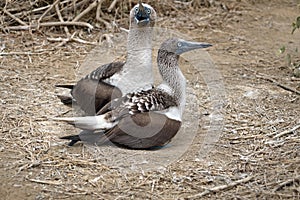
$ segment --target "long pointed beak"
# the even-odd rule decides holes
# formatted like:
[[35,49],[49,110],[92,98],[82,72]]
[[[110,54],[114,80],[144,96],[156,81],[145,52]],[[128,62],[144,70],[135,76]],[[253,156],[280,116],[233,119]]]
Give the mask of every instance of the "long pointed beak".
[[194,42],[181,40],[180,43],[181,46],[178,46],[178,48],[176,52],[176,54],[180,55],[180,54],[196,49],[207,48],[212,46],[211,44],[207,43]]
[[139,12],[143,12],[144,14],[145,11],[144,6],[143,6],[141,1],[139,1]]

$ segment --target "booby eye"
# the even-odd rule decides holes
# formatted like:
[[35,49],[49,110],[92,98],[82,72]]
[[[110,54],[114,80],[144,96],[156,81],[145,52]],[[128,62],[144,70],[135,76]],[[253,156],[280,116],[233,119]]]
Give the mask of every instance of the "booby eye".
[[181,47],[182,45],[181,41],[180,43],[179,41],[177,44],[178,47]]
[[149,14],[151,14],[151,10],[148,8],[147,7],[146,12]]
[[139,9],[138,7],[135,7],[134,11],[136,12],[134,13],[138,13]]

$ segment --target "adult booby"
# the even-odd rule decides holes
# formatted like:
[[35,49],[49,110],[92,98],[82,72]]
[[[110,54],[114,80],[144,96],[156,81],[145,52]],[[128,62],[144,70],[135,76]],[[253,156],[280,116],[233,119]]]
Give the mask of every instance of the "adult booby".
[[156,19],[156,12],[150,5],[139,2],[138,4],[134,6],[130,12],[130,27],[128,35],[127,48],[127,57],[126,62],[115,62],[104,65],[98,68],[77,82],[76,85],[57,85],[57,87],[62,87],[72,89],[71,92],[72,97],[61,95],[58,96],[64,104],[70,104],[75,103],[88,115],[95,115],[102,107],[113,99],[133,91],[146,85],[153,85],[152,64],[152,44],[151,46],[153,29]]
[[183,110],[185,105],[185,96],[186,80],[178,65],[179,54],[196,49],[211,47],[211,45],[206,43],[190,42],[175,38],[164,41],[158,51],[157,63],[163,82],[157,87],[147,90],[129,93],[122,97],[113,100],[101,109],[97,116],[76,117],[64,118],[55,118],[55,120],[63,121],[74,125],[83,130],[79,135],[63,137],[62,139],[68,139],[73,141],[68,145],[72,145],[78,141],[86,141],[97,140],[102,141],[109,140],[115,143],[129,148],[138,149],[147,149],[158,146],[162,146],[169,142],[176,134],[181,127]]

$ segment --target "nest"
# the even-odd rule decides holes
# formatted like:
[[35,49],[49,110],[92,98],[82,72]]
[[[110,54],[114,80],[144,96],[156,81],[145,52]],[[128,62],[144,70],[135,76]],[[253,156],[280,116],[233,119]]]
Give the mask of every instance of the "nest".
[[[103,40],[110,40],[109,35],[104,33],[120,31],[125,29],[122,27],[128,27],[128,16],[131,8],[138,3],[135,1],[120,1],[116,0],[112,1],[104,0],[99,0],[95,1],[91,0],[82,0],[78,1],[70,0],[64,0],[48,1],[42,0],[28,1],[26,2],[18,0],[13,0],[11,1],[1,2],[0,18],[1,30],[7,33],[13,31],[19,31],[26,30],[32,32],[38,31],[48,36],[48,41],[56,42],[60,42],[59,47],[70,41],[88,44],[97,44]],[[183,14],[187,10],[196,10],[201,7],[206,7],[218,5],[225,9],[227,9],[226,5],[215,1],[200,0],[190,1],[191,2],[177,1],[175,4],[171,1],[158,1],[154,3],[146,0],[145,3],[150,3],[161,16],[175,17],[179,13]],[[100,39],[91,41],[85,37],[86,33],[90,33],[93,29],[101,33]]]
[[[55,30],[58,27],[64,27],[65,31],[68,35],[68,31],[67,27],[73,26],[74,27],[84,27],[91,31],[94,27],[101,28],[111,29],[113,25],[109,22],[124,24],[128,23],[128,14],[130,10],[137,2],[131,1],[123,1],[113,0],[115,1],[99,0],[95,1],[89,0],[82,0],[78,1],[70,0],[64,0],[48,1],[42,0],[28,1],[25,4],[24,1],[13,0],[11,1],[1,2],[0,5],[3,9],[1,11],[1,23],[3,31],[16,30],[39,30],[44,27],[50,27]],[[178,11],[178,9],[196,9],[202,6],[210,6],[216,2],[214,1],[199,0],[195,1],[187,2],[178,1],[176,5],[171,1],[167,1],[151,3],[151,5],[155,6],[158,13],[165,15],[172,14],[173,11]],[[149,4],[149,1],[144,2]]]

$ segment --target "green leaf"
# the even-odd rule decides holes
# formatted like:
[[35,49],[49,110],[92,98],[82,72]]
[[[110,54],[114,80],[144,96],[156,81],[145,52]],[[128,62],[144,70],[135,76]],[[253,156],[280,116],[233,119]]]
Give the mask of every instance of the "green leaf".
[[300,28],[300,16],[298,16],[295,23],[294,21],[292,24],[293,30],[292,28],[292,33],[290,34],[293,34],[295,30]]
[[282,46],[279,50],[280,53],[283,54],[285,52],[286,48],[285,46]]

